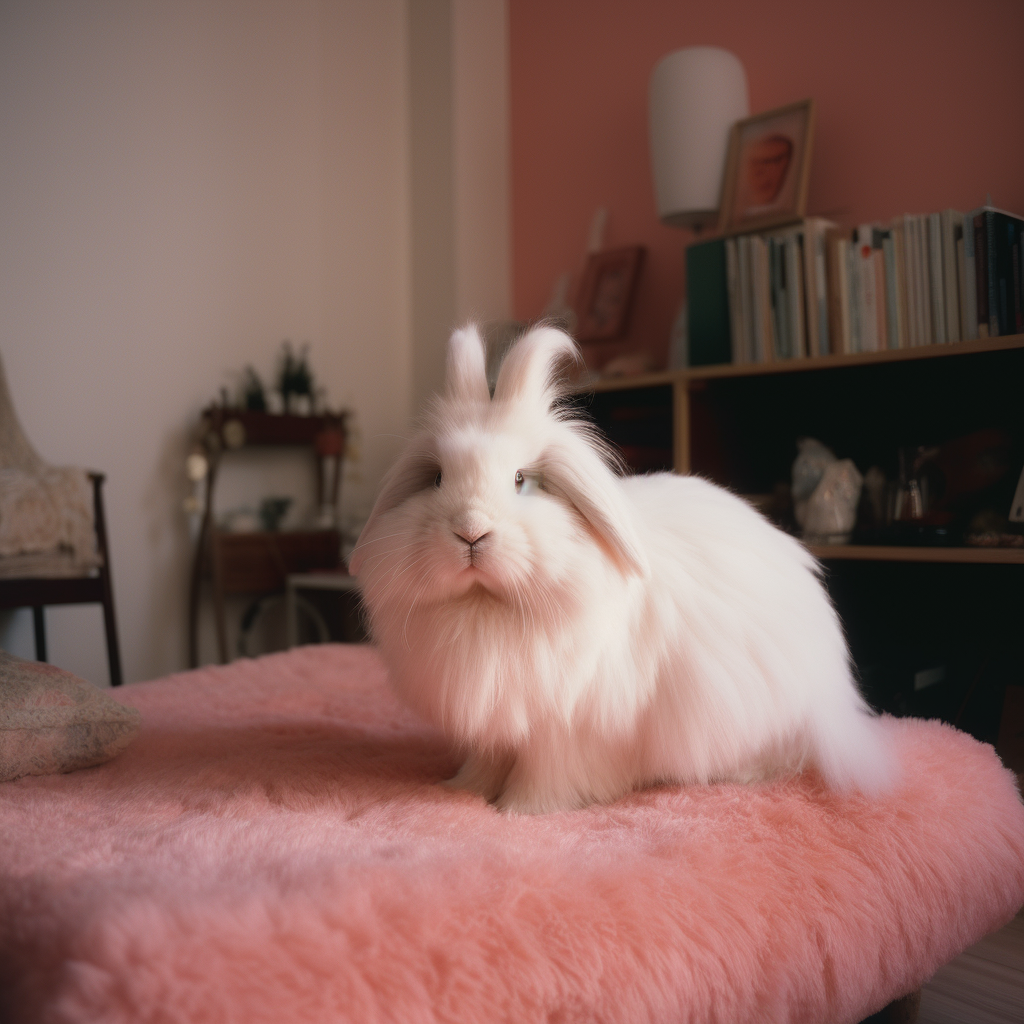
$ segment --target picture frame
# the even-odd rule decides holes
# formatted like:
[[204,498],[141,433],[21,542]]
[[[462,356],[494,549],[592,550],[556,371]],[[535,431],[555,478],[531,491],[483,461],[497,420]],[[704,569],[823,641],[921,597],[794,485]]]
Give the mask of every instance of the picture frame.
[[610,341],[622,337],[626,332],[639,277],[646,251],[643,246],[627,246],[591,253],[585,267],[578,295],[576,340],[582,343]]
[[745,118],[735,123],[730,133],[718,228],[720,234],[735,234],[766,229],[796,222],[805,216],[815,124],[815,106],[812,98]]

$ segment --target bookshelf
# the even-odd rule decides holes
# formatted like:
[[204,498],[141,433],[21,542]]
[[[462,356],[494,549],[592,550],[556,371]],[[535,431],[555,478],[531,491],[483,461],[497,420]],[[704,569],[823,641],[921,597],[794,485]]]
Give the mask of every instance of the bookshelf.
[[[958,394],[951,397],[961,403],[973,393],[976,402],[989,370],[1017,373],[1016,386],[1005,398],[1001,426],[1012,426],[1016,405],[1024,406],[1024,360],[1015,356],[1024,353],[1024,334],[1005,337],[875,352],[808,357],[754,364],[725,364],[656,372],[625,378],[599,379],[588,385],[597,400],[595,415],[603,429],[615,440],[617,432],[609,416],[613,402],[602,402],[597,396],[631,395],[660,407],[663,436],[658,448],[672,451],[671,458],[658,463],[633,464],[627,449],[627,460],[639,471],[662,468],[709,476],[722,485],[746,491],[717,466],[709,466],[701,459],[699,443],[694,444],[694,408],[709,382],[817,374],[824,394],[844,386],[842,370],[876,368],[876,375],[889,365],[951,359],[956,363],[955,373],[949,375]],[[900,561],[964,562],[1024,564],[1024,549],[947,547],[937,548],[882,545],[839,545],[812,549],[818,558]],[[997,369],[991,360],[976,358],[992,353],[1015,353]],[[719,421],[729,413],[720,399],[710,415]],[[788,439],[795,443],[796,436],[817,436],[806,428]],[[933,433],[950,433],[945,424],[935,424]],[[758,386],[762,392],[771,395],[770,382]],[[927,394],[915,399],[924,404],[933,404]],[[967,428],[962,414],[954,417],[962,427]],[[671,436],[663,432],[665,424],[671,421]],[[802,390],[789,386],[787,393]],[[1003,384],[1013,379],[1004,376]]]
[[[595,421],[622,450],[635,471],[666,469],[699,474],[744,495],[769,495],[777,482],[788,480],[799,436],[817,437],[842,457],[852,457],[862,472],[877,464],[894,480],[899,446],[940,444],[980,429],[996,429],[1011,437],[1011,475],[1014,483],[1024,461],[1024,334],[973,341],[750,364],[702,366],[589,383],[586,402]],[[898,713],[945,718],[991,743],[996,741],[1006,681],[1024,682],[1024,656],[1015,640],[1024,617],[1024,548],[849,543],[809,548],[825,567],[826,582],[843,620],[863,687],[877,707]],[[921,678],[941,667],[945,682],[917,689]]]

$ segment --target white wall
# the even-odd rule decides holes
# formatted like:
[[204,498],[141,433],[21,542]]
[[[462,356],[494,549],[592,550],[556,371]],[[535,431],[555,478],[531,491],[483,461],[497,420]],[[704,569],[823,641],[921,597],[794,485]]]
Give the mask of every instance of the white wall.
[[506,0],[452,0],[453,145],[455,296],[456,320],[461,323],[471,319],[487,322],[511,317],[511,270],[508,11]]
[[417,409],[441,384],[447,339],[452,329],[470,320],[483,323],[507,320],[511,310],[509,175],[508,24],[507,0],[410,0],[410,124],[412,259],[413,404]]
[[[268,376],[282,339],[311,343],[312,364],[334,400],[356,407],[363,433],[363,467],[347,498],[354,506],[366,506],[411,414],[410,254],[406,8],[402,0],[89,0],[10,0],[0,6],[0,348],[22,424],[44,459],[104,470],[122,654],[128,681],[152,677],[184,666],[186,585],[190,551],[181,506],[187,436],[201,408],[249,361]],[[108,678],[100,615],[96,608],[48,610],[51,660],[98,683]],[[21,611],[0,621],[0,644],[16,653],[32,656],[30,617]]]

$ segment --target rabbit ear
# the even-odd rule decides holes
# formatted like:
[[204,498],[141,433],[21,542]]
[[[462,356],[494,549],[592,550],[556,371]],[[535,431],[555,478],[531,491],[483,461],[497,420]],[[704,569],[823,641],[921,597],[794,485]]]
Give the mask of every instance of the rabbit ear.
[[547,410],[558,396],[558,389],[555,378],[561,364],[578,362],[580,357],[575,343],[565,332],[549,327],[541,327],[531,331],[514,345],[502,363],[494,394],[495,401],[538,401]]
[[438,469],[436,458],[413,441],[413,446],[401,456],[384,477],[380,492],[355,546],[349,557],[348,566],[351,573],[357,575],[364,559],[370,552],[366,548],[373,543],[372,532],[379,517],[397,507],[414,494],[426,487],[436,474]]
[[448,346],[445,383],[448,396],[452,399],[488,402],[491,398],[487,382],[484,345],[476,325],[471,324],[452,333]]
[[577,435],[576,442],[571,445],[554,445],[545,452],[540,461],[545,489],[567,501],[585,521],[623,571],[644,578],[650,573],[649,562],[633,519],[632,509],[624,494],[618,480],[610,470],[600,450],[601,442],[596,438]]

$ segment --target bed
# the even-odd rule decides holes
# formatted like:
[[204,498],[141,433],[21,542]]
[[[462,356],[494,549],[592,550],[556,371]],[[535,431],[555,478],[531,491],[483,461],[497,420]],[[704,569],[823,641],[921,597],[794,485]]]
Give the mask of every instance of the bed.
[[36,1022],[486,1022],[856,1022],[921,985],[939,966],[1012,917],[1024,901],[1024,810],[1014,780],[990,748],[940,723],[887,720],[902,753],[906,778],[899,793],[880,801],[829,795],[811,777],[757,786],[659,787],[607,806],[538,817],[504,816],[475,797],[437,785],[458,766],[451,750],[390,696],[382,663],[369,646],[325,645],[180,674],[116,691],[115,699],[140,709],[142,728],[129,747],[102,766],[0,784],[0,1019],[21,1024]]

